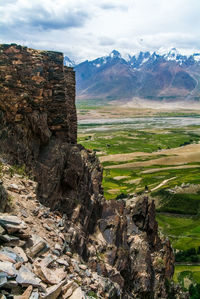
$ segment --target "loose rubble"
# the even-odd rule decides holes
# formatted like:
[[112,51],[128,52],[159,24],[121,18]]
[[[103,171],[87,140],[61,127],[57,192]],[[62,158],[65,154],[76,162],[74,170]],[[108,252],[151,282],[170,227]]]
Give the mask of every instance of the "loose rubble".
[[[119,226],[117,213],[121,213],[121,209],[114,202],[115,211],[116,215],[108,214],[100,223],[100,231],[94,240],[90,240],[90,253],[89,264],[86,263],[81,256],[74,252],[70,246],[69,237],[69,232],[74,233],[72,226],[68,231],[65,227],[66,216],[58,212],[53,213],[49,209],[38,202],[35,194],[37,186],[35,182],[21,177],[17,175],[10,177],[6,170],[6,166],[3,180],[5,188],[12,199],[12,211],[8,213],[0,213],[0,298],[29,299],[53,299],[60,298],[64,299],[109,298],[138,298],[136,297],[122,297],[122,287],[124,283],[117,269],[111,266],[116,258],[117,248],[115,248],[113,238],[115,238],[115,225]],[[135,256],[135,263],[138,263],[138,271],[145,266],[145,262],[147,249],[142,236],[139,232],[140,225],[137,214],[141,208],[135,201],[126,202],[130,209],[135,209],[135,224],[130,222],[128,233],[128,243],[131,244],[132,252],[140,251],[139,259]],[[109,262],[105,264],[101,260],[103,256],[104,251]],[[121,252],[121,268],[122,270],[125,262],[124,256]],[[10,181],[15,181],[14,188],[10,188]],[[107,228],[113,226],[113,234]],[[158,261],[159,257],[155,255],[154,262]],[[105,202],[104,210],[107,214],[107,207]],[[96,252],[98,247],[99,253],[99,258]],[[143,275],[148,270],[144,268]],[[163,265],[160,265],[161,274]],[[136,264],[133,268],[137,269]]]
[[[63,233],[64,217],[60,213],[54,214],[46,207],[38,203],[35,195],[36,183],[28,179],[25,179],[17,175],[11,178],[5,171],[4,181],[7,191],[12,198],[13,210],[9,213],[0,213],[0,298],[29,299],[37,299],[41,298],[48,299],[54,299],[59,298],[68,299],[95,298],[90,294],[95,294],[100,298],[110,298],[113,288],[119,291],[119,287],[109,280],[98,275],[97,272],[92,272],[79,255],[71,252],[70,245],[65,240],[65,236]],[[29,195],[24,197],[25,192]],[[11,180],[16,182],[10,184]]]

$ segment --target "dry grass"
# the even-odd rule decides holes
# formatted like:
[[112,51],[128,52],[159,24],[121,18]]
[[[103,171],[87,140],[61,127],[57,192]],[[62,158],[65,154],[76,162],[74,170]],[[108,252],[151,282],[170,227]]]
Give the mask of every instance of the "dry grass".
[[[86,119],[90,119],[113,118],[124,118],[135,117],[154,116],[159,115],[164,112],[167,113],[187,113],[185,114],[194,113],[200,113],[200,105],[198,104],[191,105],[191,102],[187,107],[185,102],[183,103],[177,102],[170,105],[170,103],[160,103],[160,105],[156,102],[152,101],[139,99],[138,101],[137,99],[132,101],[118,101],[110,102],[111,105],[107,106],[99,106],[101,107],[96,106],[95,109],[88,109],[87,106],[83,109],[81,108],[77,110],[78,114],[78,120]],[[84,110],[84,113],[81,113],[81,110]]]
[[[163,150],[154,152],[150,155],[149,154],[149,153],[138,152],[126,154],[119,154],[100,157],[100,161],[103,162],[109,161],[120,162],[125,162],[132,159],[136,157],[142,157],[147,156],[152,157],[152,159],[147,161],[143,161],[126,163],[117,165],[113,165],[105,167],[105,168],[109,169],[120,168],[131,168],[144,167],[156,165],[183,165],[189,163],[199,162],[200,160],[200,143],[196,144],[192,144],[176,148]],[[154,156],[157,156],[159,154],[167,155],[164,157],[154,159]],[[186,167],[185,165],[184,168]]]
[[126,181],[126,183],[131,184],[136,184],[136,185],[140,183],[141,179],[141,178],[137,179],[134,179]]
[[[182,166],[170,167],[164,167],[163,166],[162,171],[176,169],[190,169],[200,167],[200,165],[180,165]],[[142,171],[141,173],[143,174],[147,174],[159,172],[161,171],[161,168],[153,168],[155,169],[150,169]]]
[[119,189],[111,189],[107,191],[109,192],[107,193],[113,194],[117,194],[119,191]]
[[112,179],[119,180],[125,179],[131,177],[129,176],[117,176]]

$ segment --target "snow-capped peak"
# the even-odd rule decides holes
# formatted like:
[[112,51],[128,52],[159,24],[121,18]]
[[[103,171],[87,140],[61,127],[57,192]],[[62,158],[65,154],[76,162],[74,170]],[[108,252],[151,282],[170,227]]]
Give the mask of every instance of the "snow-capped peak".
[[172,60],[177,60],[177,56],[180,55],[180,54],[176,48],[172,48],[167,54],[164,54],[164,58],[169,61]]
[[172,48],[160,47],[156,52],[156,54],[159,56],[163,56],[167,54],[165,53],[169,53],[171,49]]
[[75,66],[75,62],[70,59],[69,57],[65,56],[64,57],[64,65],[70,67],[74,67]]
[[[138,69],[138,70],[142,67],[149,67],[153,63],[159,62],[168,61],[172,63],[177,63],[180,65],[187,65],[187,66],[195,64],[200,64],[200,54],[198,51],[191,53],[186,53],[186,55],[182,49],[177,50],[176,48],[166,48],[162,47],[156,51],[148,51],[144,52],[142,51],[136,52],[131,55],[127,53],[125,55],[122,50],[122,55],[118,50],[114,50],[107,56],[100,57],[94,60],[90,61],[86,61],[83,63],[87,63],[91,66],[101,69],[101,67],[105,67],[106,65],[113,64],[119,61],[125,64],[129,64],[132,69]],[[64,64],[68,66],[75,66],[75,63],[65,56],[64,60]]]
[[108,55],[112,58],[121,58],[121,55],[118,51],[114,50]]
[[180,53],[179,52],[176,48],[172,48],[169,52],[169,54],[167,55],[175,57],[176,56]]
[[200,62],[200,53],[195,53],[194,52],[193,57],[196,62]]

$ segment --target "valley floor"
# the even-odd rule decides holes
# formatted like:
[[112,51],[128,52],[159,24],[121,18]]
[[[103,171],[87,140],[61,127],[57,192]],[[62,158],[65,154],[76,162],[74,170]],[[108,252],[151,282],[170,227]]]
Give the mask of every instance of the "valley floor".
[[99,99],[92,99],[90,100],[77,100],[76,104],[78,115],[78,120],[97,119],[101,119],[105,118],[109,119],[116,118],[142,117],[162,116],[177,116],[200,115],[200,102],[194,103],[189,102],[188,104],[184,103],[171,102],[173,103],[154,101],[148,101],[140,99],[134,99],[131,101],[107,101]]
[[[200,282],[200,174],[200,117],[191,113],[187,114],[186,111],[180,111],[175,117],[175,112],[166,113],[158,117],[158,111],[143,110],[142,119],[138,120],[135,119],[131,120],[127,118],[134,114],[138,116],[138,110],[129,109],[121,110],[121,121],[112,122],[112,115],[119,116],[120,112],[118,108],[112,110],[104,114],[99,114],[99,107],[95,113],[93,109],[89,109],[92,113],[81,114],[84,107],[80,107],[79,114],[80,119],[86,118],[84,121],[80,121],[79,130],[79,143],[95,151],[99,157],[104,169],[104,173],[103,186],[106,199],[133,197],[137,194],[145,192],[156,202],[157,212],[157,218],[159,225],[160,233],[170,238],[173,247],[176,253],[177,265],[174,277],[175,281],[179,281],[187,289],[190,283]],[[105,115],[110,116],[110,122],[107,121]],[[95,119],[92,122],[90,117],[95,115]],[[104,112],[110,110],[110,108],[105,108]],[[105,120],[101,119],[105,116]]]

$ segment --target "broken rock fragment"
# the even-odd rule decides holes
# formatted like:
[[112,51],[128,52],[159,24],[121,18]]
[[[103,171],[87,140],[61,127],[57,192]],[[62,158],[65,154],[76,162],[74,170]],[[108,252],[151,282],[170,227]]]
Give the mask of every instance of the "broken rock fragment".
[[38,277],[40,277],[42,281],[48,284],[59,284],[66,276],[66,274],[62,268],[58,269],[52,269],[45,267],[42,263],[38,262],[34,264],[34,271]]
[[19,271],[16,279],[17,283],[21,284],[23,286],[27,286],[31,285],[36,287],[40,286],[40,284],[41,280],[37,277],[36,276],[34,273],[29,270],[26,266],[22,265]]
[[69,298],[70,299],[79,299],[77,298],[81,299],[85,299],[86,295],[85,297],[85,294],[80,287],[78,288],[77,288]]
[[7,261],[5,262],[0,262],[0,273],[2,277],[4,275],[1,273],[4,273],[6,277],[15,277],[17,275],[17,271],[13,265],[13,263]]
[[73,293],[73,290],[76,288],[72,285],[74,285],[74,282],[72,281],[68,281],[67,284],[62,287],[62,298],[65,299],[69,298]]
[[[45,295],[41,295],[41,298],[44,299],[54,299],[58,298],[58,297],[60,294],[62,290],[62,286],[67,282],[65,281],[63,282],[61,282],[61,283],[48,288],[47,287],[46,293]],[[75,298],[78,299],[78,298],[79,297]]]
[[6,262],[16,263],[16,261],[8,256],[4,253],[1,253],[0,251],[0,260],[1,262],[5,262],[8,261]]
[[57,259],[56,262],[61,265],[64,265],[65,267],[69,267],[69,264],[66,260],[62,259]]
[[36,261],[39,263],[41,263],[42,268],[43,267],[47,267],[55,261],[55,258],[50,254],[48,255],[42,260],[40,259]]
[[0,224],[3,225],[11,224],[16,225],[20,225],[22,222],[23,221],[16,216],[11,215],[2,213],[0,213]]
[[39,293],[37,289],[35,292],[34,290],[29,298],[30,299],[39,299]]
[[19,186],[13,183],[11,184],[6,188],[9,190],[13,192],[20,193],[20,189]]
[[[7,282],[7,278],[8,277],[4,276],[1,277],[1,272],[0,275],[0,288],[4,286]],[[4,273],[2,274],[4,275]]]
[[4,233],[6,232],[4,228],[0,225],[0,235],[6,234]]
[[21,299],[29,299],[33,289],[33,287],[31,284],[25,291],[22,295],[23,298]]
[[20,258],[21,256],[21,258],[25,263],[28,262],[28,259],[26,254],[22,248],[17,246],[13,248],[13,250]]
[[[9,259],[11,260],[9,261],[13,263],[17,263],[19,262],[23,263],[24,261],[23,257],[22,257],[10,247],[3,247],[1,251],[0,249],[0,255],[5,256]],[[23,250],[22,248],[21,250]]]
[[16,216],[5,214],[0,213],[0,225],[6,230],[8,234],[12,234],[20,231],[27,228],[26,224],[19,218]]
[[38,243],[33,246],[30,250],[30,253],[29,254],[32,258],[38,255],[40,255],[45,252],[49,250],[49,248],[46,242],[44,241],[39,241]]

